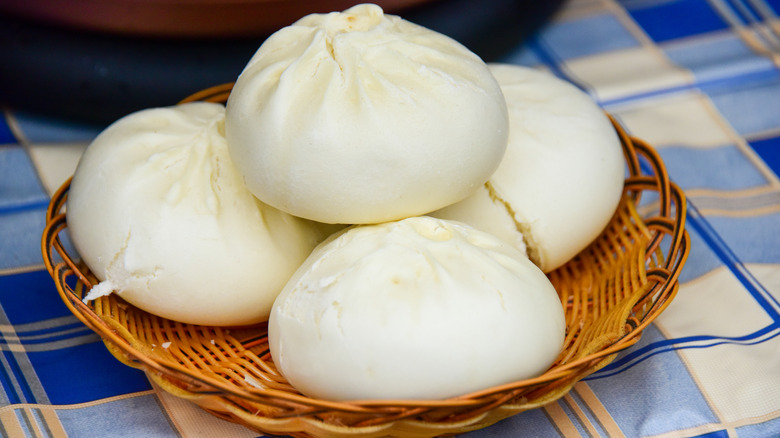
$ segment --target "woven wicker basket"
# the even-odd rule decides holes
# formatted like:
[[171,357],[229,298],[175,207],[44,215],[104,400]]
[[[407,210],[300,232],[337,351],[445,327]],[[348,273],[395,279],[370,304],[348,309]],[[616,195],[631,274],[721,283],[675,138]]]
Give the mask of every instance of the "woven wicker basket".
[[[191,401],[220,418],[244,425],[261,433],[305,437],[368,437],[391,436],[424,437],[454,434],[482,428],[520,412],[542,406],[564,396],[575,383],[611,362],[617,353],[636,343],[644,329],[665,309],[678,290],[678,276],[688,254],[689,239],[685,229],[685,199],[680,189],[670,182],[658,154],[648,145],[627,135],[613,119],[622,142],[628,167],[624,198],[608,227],[596,241],[569,263],[548,275],[559,294],[566,313],[567,331],[564,349],[552,367],[538,378],[519,381],[446,400],[403,400],[360,402],[333,402],[309,398],[296,391],[278,372],[269,353],[266,325],[231,329],[183,324],[160,318],[133,307],[114,294],[85,304],[81,299],[98,280],[64,247],[59,236],[67,227],[64,211],[70,182],[66,182],[52,198],[42,241],[44,261],[65,304],[81,321],[100,335],[113,356],[128,365],[144,370],[150,379],[171,394]],[[230,84],[209,89],[185,99],[224,102],[230,91]],[[637,213],[639,202],[646,193],[651,201],[642,203],[643,215]]]

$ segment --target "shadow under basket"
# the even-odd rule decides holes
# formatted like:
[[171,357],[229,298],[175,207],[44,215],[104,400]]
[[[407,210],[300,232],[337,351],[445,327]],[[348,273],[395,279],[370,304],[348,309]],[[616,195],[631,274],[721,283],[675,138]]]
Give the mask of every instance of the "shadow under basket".
[[[685,230],[686,201],[680,189],[670,182],[662,161],[650,145],[627,135],[612,119],[623,146],[627,171],[623,200],[604,232],[573,260],[548,275],[559,294],[566,317],[567,330],[564,347],[556,362],[540,377],[519,381],[444,400],[405,400],[334,402],[306,397],[291,386],[277,370],[269,351],[266,324],[237,328],[197,326],[167,320],[137,309],[114,294],[85,303],[81,300],[98,280],[61,242],[60,235],[68,228],[64,211],[70,182],[66,182],[52,197],[41,242],[44,261],[65,304],[76,317],[101,336],[110,353],[125,364],[143,370],[151,381],[170,394],[193,402],[214,415],[265,434],[305,437],[373,437],[388,436],[425,437],[456,434],[483,428],[509,416],[550,403],[564,396],[577,382],[612,362],[618,353],[636,343],[647,326],[665,309],[677,292],[679,274],[689,252],[689,238]],[[230,83],[209,89],[183,100],[225,101],[230,91]]]

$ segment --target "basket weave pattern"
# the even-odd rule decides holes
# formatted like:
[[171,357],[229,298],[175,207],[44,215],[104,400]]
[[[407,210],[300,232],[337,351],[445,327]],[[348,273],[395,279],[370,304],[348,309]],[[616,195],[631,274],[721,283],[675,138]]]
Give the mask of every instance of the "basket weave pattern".
[[[304,437],[393,436],[425,437],[459,433],[482,428],[514,414],[545,405],[565,395],[575,383],[611,362],[617,353],[638,342],[644,328],[665,309],[677,292],[679,272],[688,254],[689,240],[685,228],[685,199],[680,189],[670,182],[660,158],[650,145],[627,135],[613,119],[623,145],[628,171],[623,200],[609,225],[600,237],[568,264],[549,274],[565,309],[567,328],[564,348],[552,367],[544,375],[445,400],[408,400],[333,402],[309,398],[296,391],[278,372],[269,353],[266,326],[227,328],[197,326],[170,321],[137,309],[114,294],[84,304],[81,299],[98,280],[62,243],[60,236],[67,227],[64,211],[70,182],[66,182],[52,198],[42,240],[44,261],[65,304],[81,321],[101,336],[112,355],[127,365],[144,370],[149,378],[170,394],[190,400],[215,415],[264,433]],[[206,90],[185,100],[224,102],[230,92],[230,84]],[[636,208],[644,194],[650,194],[652,214],[640,217]]]

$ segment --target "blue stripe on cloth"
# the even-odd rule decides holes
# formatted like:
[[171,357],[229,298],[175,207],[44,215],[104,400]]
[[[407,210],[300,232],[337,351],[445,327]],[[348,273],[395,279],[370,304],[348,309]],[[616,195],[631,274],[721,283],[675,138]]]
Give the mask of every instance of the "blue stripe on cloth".
[[36,431],[35,419],[31,417],[31,412],[27,410],[20,411],[15,411],[17,419],[22,429],[27,437],[35,437],[37,430]]
[[56,342],[67,339],[75,335],[79,335],[83,332],[92,333],[92,331],[82,323],[74,316],[67,316],[48,320],[44,319],[30,324],[15,325],[16,334],[19,339],[19,344],[28,346],[41,345],[47,343]]
[[5,406],[11,403],[11,393],[8,391],[14,391],[13,386],[14,382],[7,370],[7,366],[6,361],[4,356],[0,355],[0,389],[2,389],[0,392],[0,406]]
[[632,17],[655,42],[662,42],[720,30],[728,28],[727,24],[710,6],[705,0],[624,0],[620,2]]
[[13,114],[16,124],[26,139],[32,143],[54,143],[91,141],[105,126],[72,122],[35,115],[23,112],[14,112]]
[[696,230],[689,226],[686,227],[691,240],[689,256],[680,274],[679,281],[683,283],[696,279],[724,265],[723,261],[709,248],[705,241]]
[[498,60],[498,62],[503,63],[519,65],[529,67],[536,67],[543,63],[542,61],[532,48],[527,45],[522,45],[515,50],[511,51]]
[[756,73],[775,71],[776,67],[770,59],[757,54],[736,35],[730,33],[718,33],[706,38],[694,38],[663,47],[665,53],[674,63],[691,71],[699,83],[715,83],[731,80],[741,82],[746,75],[756,75]]
[[[751,278],[750,273],[745,267],[743,263],[780,263],[780,248],[777,244],[777,239],[780,234],[780,213],[773,213],[746,217],[729,217],[711,216],[705,220],[700,217],[689,218],[694,214],[689,214],[688,223],[700,233],[704,233],[704,238],[707,243],[732,271],[754,297],[761,302],[772,296],[766,289],[755,284],[756,280]],[[776,299],[770,299],[773,307],[778,305]]]
[[780,15],[780,0],[765,0],[763,1],[757,0],[758,2],[763,4],[767,6],[772,9],[775,15],[775,16]]
[[[780,235],[780,213],[769,214],[751,217],[742,217],[738,219],[722,217],[712,217],[711,220],[717,224],[714,228],[699,211],[691,200],[687,204],[687,226],[697,231],[707,245],[765,310],[776,321],[780,320],[780,304],[769,292],[752,274],[745,266],[743,262],[766,263],[780,263],[780,248],[775,243],[775,238]],[[651,172],[645,163],[640,163],[645,172]],[[718,232],[727,232],[726,240]],[[737,250],[732,249],[729,245],[735,245]]]
[[735,12],[744,22],[749,23],[756,23],[762,21],[761,17],[756,12],[754,8],[744,1],[736,0],[729,0]]
[[8,269],[29,266],[37,266],[43,263],[40,246],[41,235],[45,225],[45,206],[41,206],[36,209],[26,210],[12,213],[0,214],[0,241],[4,250],[0,251],[0,269]]
[[[598,378],[608,375],[601,371],[586,380],[589,386],[603,404],[626,436],[644,436],[662,434],[676,430],[690,428],[718,421],[686,367],[676,354],[664,354],[653,356],[615,374],[609,374],[609,378]],[[650,345],[666,341],[656,327],[651,325],[644,331],[639,343],[628,351],[621,354],[619,358]],[[665,412],[663,417],[647,415],[647,412]]]
[[780,37],[770,24],[763,23],[764,20],[773,16],[770,9],[764,4],[757,0],[753,0],[754,5],[747,5],[745,1],[739,0],[709,0],[714,9],[734,28],[739,28],[748,40],[755,46],[755,50],[760,53],[764,53],[768,55],[780,51]]
[[571,404],[568,400],[564,399],[556,402],[563,411],[566,416],[571,420],[576,430],[577,434],[581,437],[587,437],[591,435],[588,432],[587,428],[583,427],[582,421],[578,417],[578,413],[575,409],[575,406]]
[[774,172],[776,175],[780,176],[780,136],[765,138],[759,140],[755,140],[748,142],[753,149]]
[[734,11],[746,23],[761,23],[769,17],[764,16],[763,11],[768,9],[762,9],[761,6],[764,6],[761,1],[747,0],[749,1],[735,0],[730,0]]
[[[683,271],[680,281],[687,281],[686,278],[695,278],[720,266],[727,265],[746,290],[774,322],[760,330],[737,337],[699,336],[656,341],[651,343],[645,343],[645,339],[598,372],[591,378],[600,378],[612,376],[636,365],[656,355],[674,350],[693,348],[706,348],[723,344],[751,345],[767,341],[780,335],[780,303],[752,274],[743,264],[743,260],[766,260],[766,255],[754,253],[756,248],[768,248],[780,257],[768,236],[758,236],[743,245],[738,245],[736,251],[729,246],[718,233],[697,211],[693,205],[689,203],[689,230],[692,237],[692,254]],[[752,227],[748,225],[747,228],[760,235],[760,230],[767,230],[771,234],[772,230],[757,224]],[[769,218],[759,218],[780,227],[780,220],[775,215]],[[758,240],[771,243],[762,245],[754,240]],[[721,218],[710,218],[717,220]]]
[[[538,38],[544,41],[547,48],[555,53],[558,59],[566,60],[601,53],[639,46],[639,42],[623,25],[618,19],[611,15],[603,14],[572,21],[560,21],[551,23],[540,31]],[[582,41],[588,41],[588,44],[582,44]]]
[[561,63],[553,52],[547,49],[543,41],[538,37],[531,37],[526,43],[526,45],[539,61],[543,65],[550,70],[550,72],[560,78],[569,80],[560,67]]
[[482,429],[468,433],[468,438],[514,438],[518,436],[519,431],[533,431],[532,435],[539,438],[552,437],[557,438],[561,436],[560,432],[549,419],[543,409],[533,409],[510,417],[499,422],[487,429]]
[[738,337],[704,336],[694,336],[670,339],[664,339],[645,344],[641,342],[620,356],[614,361],[585,380],[590,380],[607,378],[623,372],[635,366],[652,357],[677,350],[710,348],[726,344],[747,346],[759,344],[780,336],[780,324],[773,323],[757,331]]
[[[755,27],[763,24],[772,19],[776,18],[776,14],[772,11],[772,7],[766,2],[759,0],[708,0],[714,9],[732,26],[749,27]],[[763,36],[758,37],[763,39]]]
[[657,149],[665,163],[670,176],[682,189],[703,188],[722,190],[737,190],[763,186],[769,184],[765,176],[757,170],[753,162],[748,159],[740,149],[733,145],[727,145],[722,147],[710,148],[666,147]]
[[[573,411],[575,408],[580,412],[571,412],[568,417],[573,420],[576,419],[580,421],[575,422],[582,437],[592,436],[605,437],[609,437],[610,434],[603,426],[600,418],[593,414],[593,410],[589,408],[588,402],[582,398],[577,390],[573,390],[566,395],[569,396],[558,403],[564,403],[566,407],[571,407]],[[589,433],[591,428],[595,433]],[[585,426],[589,423],[590,428]],[[580,418],[582,416],[586,417],[584,419]]]
[[762,422],[758,420],[755,421],[760,424],[745,425],[735,428],[736,434],[739,438],[758,438],[777,437],[780,433],[780,417]]
[[28,352],[30,361],[52,404],[70,404],[87,402],[104,398],[133,393],[152,389],[144,373],[121,363],[109,353],[101,341],[52,351]]
[[[17,328],[13,331],[3,331],[0,376],[9,403],[49,402],[59,404],[79,403],[127,393],[148,390],[150,386],[144,374],[121,363],[111,356],[98,338],[87,331],[75,328],[73,319],[64,317],[72,316],[58,296],[48,272],[44,270],[0,276],[0,298],[3,323]],[[51,330],[44,329],[48,321],[54,321],[58,324]],[[29,337],[31,333],[37,337],[33,343]],[[26,332],[26,327],[40,329]]]
[[[727,267],[759,304],[767,311],[768,315],[776,321],[780,321],[779,303],[745,266],[743,262],[764,263],[780,263],[780,247],[777,247],[775,239],[780,233],[780,213],[751,217],[745,217],[737,219],[722,217],[713,217],[706,219],[700,214],[693,203],[689,201],[688,206],[687,224],[698,232],[709,247]],[[721,236],[722,231],[725,235]]]
[[16,139],[11,130],[5,117],[0,117],[0,145],[7,144],[16,143]]
[[20,146],[10,146],[8,147],[0,147],[0,213],[17,211],[28,209],[32,206],[36,207],[47,206],[49,198],[38,177],[36,170],[25,150]]
[[1,399],[9,403],[48,403],[49,401],[42,386],[36,376],[28,357],[23,349],[19,348],[18,344],[11,348],[6,348],[7,340],[13,345],[15,338],[15,334],[10,321],[2,308],[0,308],[0,332],[3,342],[0,354],[0,380],[2,391]]
[[180,436],[173,427],[157,401],[155,396],[151,394],[146,394],[74,409],[58,409],[56,413],[67,435],[71,437],[86,438],[114,438],[127,437],[130,430],[134,437],[170,437]]
[[0,302],[9,322],[15,325],[25,324],[72,315],[58,295],[51,277],[46,270],[34,271],[0,276]]
[[[689,201],[687,222],[693,236],[697,235],[718,260],[708,257],[705,264],[714,267],[719,263],[724,264],[774,322],[760,330],[737,337],[699,336],[666,340],[659,336],[654,340],[647,340],[647,333],[653,333],[654,327],[650,327],[638,344],[622,354],[614,361],[587,380],[597,381],[607,377],[615,378],[656,356],[664,357],[670,355],[660,354],[675,350],[691,348],[707,348],[722,344],[730,344],[751,345],[767,341],[780,335],[780,302],[752,274],[745,266],[743,262],[772,263],[780,263],[780,250],[769,237],[780,235],[780,214],[740,218],[737,225],[717,222],[722,221],[735,221],[736,219],[714,217],[709,219],[716,222],[714,226],[700,214],[693,203]],[[698,267],[701,273],[707,272],[710,266]],[[718,231],[727,233],[725,239],[720,235]],[[758,223],[746,224],[745,221]],[[732,235],[735,231],[739,236]],[[751,233],[748,237],[745,232]]]
[[729,435],[728,431],[724,430],[718,430],[720,431],[716,431],[703,434],[699,435],[692,436],[691,438],[729,438],[730,435]]
[[589,95],[598,103],[597,99],[586,89],[569,75],[561,68],[562,63],[554,52],[547,47],[544,41],[537,37],[531,37],[526,42],[525,49],[532,52],[537,63],[536,66],[542,65],[549,70],[549,72],[557,77],[570,83]]
[[780,108],[780,71],[775,71],[777,73],[758,82],[748,82],[738,87],[724,88],[720,87],[714,88],[703,88],[719,111],[730,123],[739,134],[746,137],[759,133],[780,129],[780,120],[775,112],[765,110],[769,108]]
[[780,78],[780,72],[774,69],[770,70],[761,70],[748,72],[739,78],[718,77],[712,78],[708,81],[681,85],[676,85],[664,88],[659,88],[646,92],[633,94],[606,100],[599,101],[600,104],[605,107],[624,105],[634,102],[639,102],[656,98],[660,96],[670,95],[699,89],[708,90],[713,93],[717,93],[736,84],[749,84],[766,83]]
[[22,368],[19,363],[18,355],[23,355],[23,353],[3,350],[0,355],[0,379],[2,379],[2,387],[4,394],[4,398],[11,404],[20,403],[43,402],[46,400],[37,400],[26,377]]

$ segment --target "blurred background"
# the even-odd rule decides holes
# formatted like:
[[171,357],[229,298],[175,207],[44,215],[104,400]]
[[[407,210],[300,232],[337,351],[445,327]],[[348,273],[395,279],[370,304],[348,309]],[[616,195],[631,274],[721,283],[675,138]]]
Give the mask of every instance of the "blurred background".
[[[307,14],[344,10],[356,2],[348,0],[318,1],[247,0],[27,0],[0,2],[0,59],[4,60],[0,74],[0,103],[17,109],[78,121],[104,124],[131,112],[145,108],[170,105],[198,90],[235,80],[247,62],[269,34]],[[385,11],[446,34],[461,42],[487,61],[495,60],[529,36],[551,17],[565,0],[388,0],[376,1]]]

